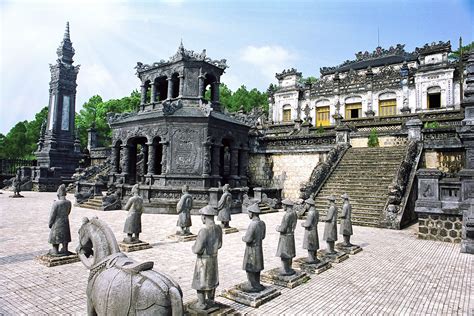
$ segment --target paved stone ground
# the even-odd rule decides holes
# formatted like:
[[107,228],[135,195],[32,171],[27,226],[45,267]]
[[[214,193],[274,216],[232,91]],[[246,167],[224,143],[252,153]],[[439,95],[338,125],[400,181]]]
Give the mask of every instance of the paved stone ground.
[[[305,284],[291,290],[282,288],[282,295],[257,309],[247,307],[221,298],[217,300],[232,305],[239,313],[270,315],[282,314],[293,315],[315,314],[334,315],[348,314],[363,315],[382,314],[451,315],[474,314],[473,284],[474,256],[460,253],[460,245],[426,240],[418,240],[415,234],[416,226],[400,231],[385,230],[355,226],[353,242],[362,246],[365,250],[319,275],[315,275]],[[52,268],[44,267],[33,260],[35,256],[48,252],[48,215],[55,193],[24,192],[25,199],[8,199],[9,192],[0,195],[0,314],[86,314],[86,287],[88,272],[80,262]],[[152,244],[154,248],[128,254],[133,258],[140,261],[150,260],[155,262],[155,268],[167,273],[177,280],[183,290],[185,303],[196,297],[191,285],[195,257],[191,251],[192,242],[180,243],[169,240],[165,237],[175,231],[176,216],[143,214],[143,230],[142,239]],[[244,245],[241,239],[249,220],[246,214],[233,215],[232,225],[240,229],[239,233],[224,236],[224,244],[219,254],[220,284],[216,294],[246,280],[245,272],[241,269]],[[72,235],[71,249],[75,249],[77,242],[77,230],[84,216],[98,216],[110,225],[119,240],[123,238],[122,229],[126,215],[124,211],[103,212],[74,207],[70,216]],[[262,216],[267,225],[267,237],[264,241],[266,271],[279,265],[279,258],[275,257],[278,235],[274,229],[281,219],[281,212]],[[299,223],[296,234],[297,256],[305,256],[305,251],[301,249],[303,231]],[[193,215],[193,232],[197,233],[201,218]],[[321,237],[323,228],[320,223],[319,230]]]

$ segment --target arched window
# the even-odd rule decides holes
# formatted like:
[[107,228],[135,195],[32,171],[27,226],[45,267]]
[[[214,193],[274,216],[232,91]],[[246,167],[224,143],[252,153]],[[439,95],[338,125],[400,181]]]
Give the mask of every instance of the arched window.
[[387,116],[396,115],[397,113],[397,107],[396,94],[393,92],[386,92],[381,94],[380,94],[378,99],[379,105],[379,116],[384,117],[382,116]]
[[217,102],[220,100],[215,100],[215,96],[216,96],[214,89],[215,89],[216,77],[211,74],[206,74],[204,82],[204,91],[202,91],[202,95],[203,95],[205,100],[210,101]]
[[177,98],[179,95],[179,77],[178,73],[174,73],[171,78],[172,86],[172,93],[171,98]]
[[362,98],[359,96],[355,96],[353,97],[349,97],[345,99],[345,119],[351,119],[358,118],[362,117]]
[[166,100],[167,97],[168,83],[166,76],[162,76],[155,79],[155,88],[156,92],[155,96],[155,100],[151,100],[160,102]]
[[430,109],[437,109],[441,108],[441,88],[438,86],[432,86],[434,87],[429,87],[427,90],[427,108]]
[[283,106],[282,118],[283,122],[291,122],[291,106],[288,104]]
[[328,99],[324,99],[316,102],[315,107],[315,114],[316,122],[315,126],[319,127],[320,126],[329,126],[330,124],[330,108],[329,101]]

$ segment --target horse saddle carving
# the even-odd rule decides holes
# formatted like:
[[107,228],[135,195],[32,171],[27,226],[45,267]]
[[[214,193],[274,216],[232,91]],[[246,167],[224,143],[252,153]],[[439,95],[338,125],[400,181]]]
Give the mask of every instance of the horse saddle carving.
[[155,263],[151,261],[139,263],[127,257],[118,257],[113,259],[112,259],[110,263],[109,262],[108,267],[112,267],[113,266],[125,272],[133,274],[136,274],[142,271],[146,271],[152,269]]

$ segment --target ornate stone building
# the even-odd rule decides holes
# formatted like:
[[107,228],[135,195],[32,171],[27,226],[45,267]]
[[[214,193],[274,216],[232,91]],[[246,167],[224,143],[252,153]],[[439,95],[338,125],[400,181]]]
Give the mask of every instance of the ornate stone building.
[[449,109],[459,109],[461,97],[458,65],[448,60],[448,55],[451,51],[450,41],[428,44],[409,53],[404,50],[404,44],[386,49],[379,47],[373,52],[358,52],[355,60],[347,61],[336,67],[324,67],[320,69],[321,77],[314,83],[302,83],[302,74],[293,68],[276,75],[278,86],[270,98],[270,118],[274,123],[289,122],[307,118],[316,127],[334,125],[339,119],[353,119],[376,116],[390,116],[408,113]]
[[[113,136],[112,145],[112,164],[111,181],[127,184],[141,183],[150,185],[147,195],[150,202],[161,198],[161,203],[158,208],[162,209],[167,197],[174,198],[182,185],[187,184],[196,195],[202,196],[202,200],[207,200],[207,189],[228,183],[234,188],[247,186],[248,144],[248,125],[222,112],[219,101],[219,88],[220,78],[227,66],[225,60],[212,60],[206,56],[206,52],[198,53],[184,49],[182,43],[175,54],[167,61],[162,60],[149,65],[137,63],[136,70],[141,82],[141,104],[138,112],[122,114],[112,114],[108,117]],[[168,190],[174,190],[171,195]]]

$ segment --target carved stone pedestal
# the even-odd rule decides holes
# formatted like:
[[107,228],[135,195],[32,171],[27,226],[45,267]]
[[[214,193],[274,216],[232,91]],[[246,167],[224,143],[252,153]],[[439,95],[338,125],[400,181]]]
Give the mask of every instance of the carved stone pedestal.
[[48,267],[52,267],[62,265],[73,263],[80,261],[78,255],[74,253],[69,254],[71,255],[60,256],[56,256],[48,254],[42,255],[36,257],[35,260],[39,262],[39,263]]
[[197,300],[194,300],[185,305],[185,311],[184,315],[201,316],[212,315],[210,316],[225,315],[233,315],[235,314],[235,310],[229,306],[221,303],[219,302],[215,302],[214,306],[211,307],[204,310],[198,309],[194,306],[197,302]]
[[180,242],[184,242],[196,240],[197,236],[197,235],[194,234],[186,235],[173,234],[166,237],[172,240]]
[[241,286],[247,283],[243,283],[237,285],[230,289],[225,291],[222,295],[224,297],[242,304],[256,308],[278,296],[282,294],[277,288],[270,286],[266,286],[265,289],[259,292],[253,293],[242,291]]
[[142,250],[152,248],[152,247],[149,243],[141,241],[140,242],[134,243],[129,243],[119,242],[119,247],[122,252],[130,252]]
[[235,233],[239,231],[237,228],[233,227],[228,227],[230,228],[222,228],[223,234],[228,234]]
[[332,266],[330,262],[326,260],[322,260],[318,263],[307,263],[305,257],[301,258],[299,258],[295,260],[294,261],[294,266],[298,268],[307,273],[312,274],[319,274],[331,268]]
[[24,198],[24,196],[20,194],[16,195],[11,195],[8,197],[13,198]]
[[272,284],[284,287],[290,288],[290,289],[300,285],[308,281],[310,278],[306,272],[295,270],[296,272],[295,274],[288,276],[284,276],[280,275],[280,268],[275,268],[266,272],[261,275],[261,279],[263,282]]
[[347,254],[349,254],[353,255],[358,253],[362,251],[362,249],[360,246],[356,245],[348,246],[350,247],[345,246],[344,247],[342,243],[337,243],[335,246],[336,249]]
[[324,249],[325,250],[318,250],[317,254],[318,258],[318,259],[328,261],[332,263],[339,263],[349,258],[349,255],[343,252],[337,252],[332,254],[326,253],[328,252]]

